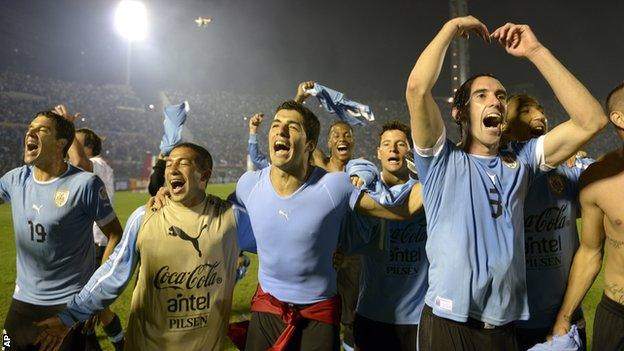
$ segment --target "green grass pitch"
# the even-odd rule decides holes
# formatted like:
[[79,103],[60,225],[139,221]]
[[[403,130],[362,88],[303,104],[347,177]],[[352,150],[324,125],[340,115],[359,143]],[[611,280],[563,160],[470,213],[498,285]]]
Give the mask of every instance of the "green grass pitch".
[[[0,319],[3,324],[10,302],[14,287],[15,275],[15,247],[10,206],[6,204],[0,206]],[[248,254],[253,262],[246,277],[238,283],[235,289],[232,311],[231,321],[237,321],[249,317],[249,304],[257,283],[257,270],[258,266],[257,259],[254,254]],[[147,193],[116,192],[115,197],[115,208],[120,220],[124,225],[133,210],[144,204],[148,198]],[[594,312],[597,304],[601,298],[603,283],[602,272],[584,300],[585,317],[587,322],[588,339],[591,340]],[[120,317],[125,328],[129,312],[132,288],[127,288],[119,298],[111,307]],[[209,184],[208,192],[224,198],[232,192],[235,184]],[[102,330],[98,327],[98,334],[103,350],[113,350],[111,344],[104,338]],[[233,345],[228,343],[226,350],[236,350]],[[135,283],[131,282],[127,287],[133,287]]]

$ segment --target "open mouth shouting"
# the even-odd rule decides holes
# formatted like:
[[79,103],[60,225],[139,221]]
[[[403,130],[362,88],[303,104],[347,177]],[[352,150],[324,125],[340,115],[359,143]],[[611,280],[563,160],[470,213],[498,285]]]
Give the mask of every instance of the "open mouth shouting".
[[175,178],[170,180],[170,185],[172,194],[177,195],[181,194],[184,190],[185,180],[181,178]]
[[546,131],[546,124],[544,120],[540,118],[541,119],[535,119],[531,120],[530,125],[529,123],[531,134],[534,136],[539,136],[543,135]]
[[31,158],[37,156],[39,153],[40,147],[39,140],[36,138],[29,136],[27,136],[25,142],[25,154],[26,156]]
[[289,142],[284,140],[276,140],[273,146],[275,156],[280,157],[287,157],[291,148]]
[[397,166],[401,164],[401,159],[397,156],[391,156],[387,159],[388,163],[388,164]]
[[342,156],[348,156],[349,154],[350,148],[350,144],[346,143],[338,143],[336,146],[337,155]]
[[503,121],[503,119],[501,113],[497,112],[492,112],[485,116],[483,120],[483,125],[485,126],[486,130],[498,130],[501,125]]

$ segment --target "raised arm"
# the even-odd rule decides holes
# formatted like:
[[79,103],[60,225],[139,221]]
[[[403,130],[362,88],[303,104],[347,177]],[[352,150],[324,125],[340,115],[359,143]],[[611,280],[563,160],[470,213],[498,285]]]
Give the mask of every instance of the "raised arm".
[[[68,157],[71,164],[84,170],[88,172],[93,172],[93,165],[89,158],[86,154],[83,146],[78,141],[75,137],[68,151]],[[56,105],[53,111],[59,115],[63,117],[74,124],[75,120],[80,117],[80,112],[73,115],[69,113],[64,105]]]
[[390,220],[407,220],[419,211],[423,210],[422,193],[421,183],[416,183],[411,189],[408,201],[405,201],[402,205],[393,207],[386,207],[380,204],[368,194],[364,192],[356,204],[357,211],[361,214]]
[[553,56],[551,52],[539,42],[528,25],[522,25],[507,23],[492,33],[492,37],[500,42],[508,53],[514,56],[526,58],[533,63],[547,81],[571,119],[559,125],[545,135],[544,148],[545,163],[551,166],[559,165],[570,157],[602,129],[608,122],[606,114],[600,104],[582,84]]
[[250,157],[252,162],[257,169],[262,169],[268,167],[269,162],[266,156],[258,149],[257,136],[257,129],[260,125],[264,117],[263,113],[255,113],[249,120],[249,132],[248,149],[248,153]]
[[293,100],[299,103],[303,103],[310,95],[311,94],[306,93],[306,90],[312,89],[314,86],[315,82],[313,81],[304,81],[306,82],[301,82],[298,86],[297,92],[296,95]]
[[454,18],[447,22],[421,54],[409,76],[406,91],[406,96],[410,117],[412,135],[415,145],[420,148],[431,148],[439,138],[444,128],[443,120],[439,108],[433,98],[431,91],[439,76],[447,49],[453,39],[458,36],[467,37],[470,30],[474,31],[484,40],[489,41],[489,34],[486,26],[477,19],[471,16]]
[[[580,196],[580,201],[582,208],[582,225],[580,246],[574,257],[563,302],[556,319],[553,329],[553,335],[563,335],[568,332],[572,322],[571,317],[576,310],[580,305],[584,297],[601,269],[603,256],[603,247],[605,239],[605,234],[603,225],[604,213],[597,205],[593,194],[591,185],[587,185],[581,189]],[[586,180],[586,175],[590,175],[592,169],[588,169],[588,174],[584,174],[582,179]]]

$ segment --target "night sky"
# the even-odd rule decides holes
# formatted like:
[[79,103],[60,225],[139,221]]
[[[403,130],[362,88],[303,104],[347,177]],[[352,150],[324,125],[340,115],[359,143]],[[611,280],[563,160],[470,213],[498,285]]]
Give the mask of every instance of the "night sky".
[[[147,40],[132,45],[132,84],[139,93],[168,88],[199,91],[222,90],[253,94],[292,96],[298,81],[312,79],[346,92],[350,97],[364,99],[372,98],[403,100],[405,83],[409,72],[419,54],[449,16],[448,2],[443,0],[416,1],[390,0],[385,1],[345,0],[322,1],[278,0],[146,0],[150,26]],[[127,43],[114,31],[113,16],[117,1],[54,0],[0,1],[2,54],[0,58],[0,68],[74,81],[100,83],[123,83]],[[558,0],[498,1],[468,1],[469,13],[482,20],[491,31],[508,21],[529,24],[543,43],[602,101],[610,88],[624,79],[622,60],[624,53],[624,1],[562,1]],[[473,35],[470,40],[471,73],[488,72],[499,76],[507,87],[525,87],[540,95],[551,93],[531,63],[507,55],[497,44],[486,45]],[[450,94],[449,73],[445,68],[433,94],[442,96]],[[198,28],[193,21],[197,16],[212,17],[214,21],[205,28]]]

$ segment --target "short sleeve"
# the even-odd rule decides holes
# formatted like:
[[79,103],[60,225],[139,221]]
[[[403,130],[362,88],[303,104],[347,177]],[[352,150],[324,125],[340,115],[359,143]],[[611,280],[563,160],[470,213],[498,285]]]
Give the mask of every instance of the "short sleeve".
[[432,148],[425,149],[419,148],[414,145],[413,153],[414,157],[414,161],[419,178],[425,184],[432,168],[437,164],[444,163],[449,157],[449,150],[451,141],[446,139],[446,131],[444,128],[442,133]]
[[13,171],[8,172],[0,178],[0,199],[3,202],[11,202],[11,190],[13,186],[15,179],[17,179],[16,173],[13,169]]
[[83,192],[82,202],[83,202],[85,211],[92,217],[99,227],[102,227],[111,222],[116,216],[110,201],[104,184],[100,178],[96,176],[91,176],[88,181]]

